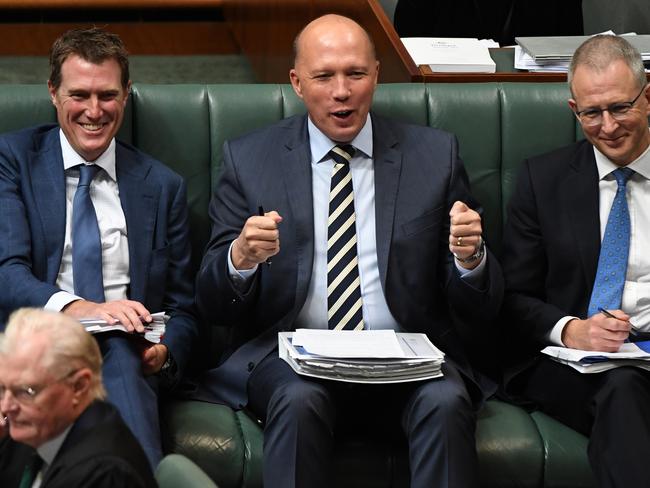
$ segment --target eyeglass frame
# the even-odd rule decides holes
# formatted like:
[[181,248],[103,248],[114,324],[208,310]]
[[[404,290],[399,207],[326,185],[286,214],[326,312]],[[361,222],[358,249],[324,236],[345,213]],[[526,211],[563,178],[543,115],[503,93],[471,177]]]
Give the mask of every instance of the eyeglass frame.
[[[603,112],[607,111],[615,120],[622,120],[626,118],[628,113],[634,106],[634,105],[641,96],[642,93],[648,89],[649,84],[645,84],[637,95],[632,101],[624,102],[616,102],[603,109],[599,108],[589,108],[579,111],[574,111],[576,118],[583,124],[590,126],[596,126],[602,124],[603,116]],[[585,112],[594,112],[594,118],[584,120],[580,117],[586,113]],[[611,110],[616,109],[616,108],[625,109],[624,112],[617,113]]]
[[35,402],[37,396],[52,385],[65,381],[80,370],[80,368],[69,371],[68,373],[61,377],[44,385],[37,386],[31,385],[21,385],[10,387],[0,384],[0,402],[4,397],[6,392],[10,391],[13,398],[21,405],[28,405]]

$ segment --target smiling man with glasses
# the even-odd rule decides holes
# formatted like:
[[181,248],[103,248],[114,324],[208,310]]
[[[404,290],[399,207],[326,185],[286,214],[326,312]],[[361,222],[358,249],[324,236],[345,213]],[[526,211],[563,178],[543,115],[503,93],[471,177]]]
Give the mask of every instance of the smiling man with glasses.
[[149,463],[141,447],[114,407],[103,401],[106,395],[102,382],[101,370],[102,358],[96,341],[77,321],[62,314],[34,309],[22,309],[13,314],[4,334],[0,334],[0,486],[7,487],[149,487],[156,486]]
[[506,288],[504,320],[519,351],[531,345],[529,358],[509,371],[507,390],[534,403],[542,410],[589,437],[588,457],[599,487],[650,487],[646,466],[650,455],[650,428],[647,411],[650,404],[650,372],[631,367],[620,367],[596,374],[584,374],[551,359],[540,359],[538,351],[549,344],[590,351],[617,351],[626,340],[636,340],[632,325],[644,332],[650,331],[650,257],[646,251],[650,236],[650,133],[648,125],[650,90],[640,55],[624,38],[602,35],[591,38],[575,51],[569,71],[570,107],[580,123],[586,139],[524,162],[510,205],[504,239],[503,260]]

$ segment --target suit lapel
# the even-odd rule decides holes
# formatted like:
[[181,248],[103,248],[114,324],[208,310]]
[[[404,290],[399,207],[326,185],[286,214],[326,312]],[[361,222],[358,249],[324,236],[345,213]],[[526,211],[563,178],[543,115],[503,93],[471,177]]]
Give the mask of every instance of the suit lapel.
[[295,225],[297,262],[296,304],[304,303],[309,285],[313,263],[313,238],[314,234],[311,159],[307,129],[306,117],[300,119],[300,127],[294,129],[294,135],[286,145],[286,152],[283,158],[282,171],[287,197]]
[[573,241],[577,245],[585,281],[589,286],[594,282],[600,250],[599,186],[597,169],[592,146],[585,142],[578,150],[574,159],[571,163],[562,191],[564,196],[573,234]]
[[42,141],[35,141],[35,147],[40,148],[29,154],[29,163],[31,183],[35,200],[41,220],[41,224],[48,258],[46,282],[55,283],[59,271],[65,238],[66,212],[66,188],[64,168],[59,137],[59,131],[58,126],[43,135],[38,135],[34,137],[42,137]]
[[148,274],[147,269],[150,259],[152,249],[157,207],[157,196],[154,186],[147,182],[147,177],[151,165],[135,158],[132,152],[117,143],[116,150],[116,172],[121,204],[125,215],[127,226],[129,253],[129,264],[130,284],[129,299],[145,301]]
[[397,141],[393,133],[386,124],[385,120],[373,114],[371,119],[373,124],[373,156],[375,172],[375,212],[378,267],[383,288],[385,289],[389,254],[392,238],[395,208],[402,164],[402,153],[397,147]]

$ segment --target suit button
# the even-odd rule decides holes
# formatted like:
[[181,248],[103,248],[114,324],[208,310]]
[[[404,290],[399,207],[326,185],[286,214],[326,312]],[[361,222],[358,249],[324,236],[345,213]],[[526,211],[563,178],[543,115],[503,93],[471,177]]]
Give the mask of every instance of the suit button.
[[248,372],[252,372],[255,366],[255,363],[253,362],[249,362],[247,366],[247,368]]

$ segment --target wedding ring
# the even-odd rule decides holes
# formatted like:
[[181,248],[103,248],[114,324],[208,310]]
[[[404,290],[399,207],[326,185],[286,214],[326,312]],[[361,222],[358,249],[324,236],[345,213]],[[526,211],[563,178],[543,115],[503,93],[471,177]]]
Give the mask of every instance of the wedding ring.
[[463,237],[461,236],[457,238],[456,245],[458,246],[462,246],[462,241]]

